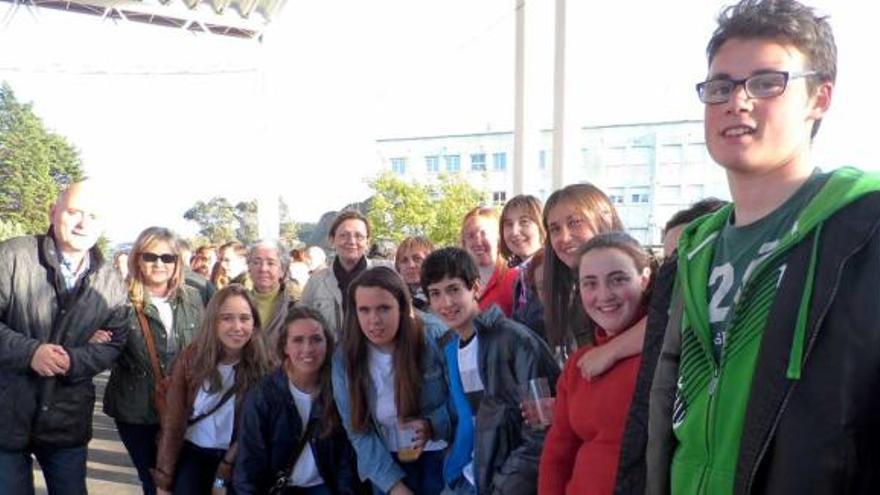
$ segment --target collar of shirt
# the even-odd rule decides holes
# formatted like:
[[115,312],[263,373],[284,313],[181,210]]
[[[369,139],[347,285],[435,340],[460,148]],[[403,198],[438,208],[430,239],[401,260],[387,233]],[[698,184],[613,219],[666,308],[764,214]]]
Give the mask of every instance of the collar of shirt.
[[62,254],[59,253],[59,264],[61,273],[67,289],[72,289],[76,284],[78,280],[90,267],[90,256],[87,252],[82,258],[78,267],[74,266],[74,263]]

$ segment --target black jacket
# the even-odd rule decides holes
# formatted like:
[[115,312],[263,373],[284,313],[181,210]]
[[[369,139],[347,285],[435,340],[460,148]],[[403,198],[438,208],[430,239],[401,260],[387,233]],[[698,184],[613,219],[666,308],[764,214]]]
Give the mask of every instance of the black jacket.
[[[101,256],[95,247],[90,252],[90,267],[74,288],[67,292],[59,267],[55,242],[50,234],[15,238],[0,243],[0,394],[5,404],[0,410],[0,449],[20,450],[35,446],[60,447],[76,447],[85,445],[91,438],[95,390],[92,377],[109,368],[126,342],[129,306],[121,277]],[[30,367],[30,360],[41,343],[55,343],[63,346],[69,355],[71,363],[68,374],[62,377],[40,377]],[[106,344],[89,344],[89,339],[97,329],[113,330],[113,340]]]
[[[734,481],[734,493],[759,493],[864,494],[880,492],[880,307],[877,288],[880,281],[880,193],[870,193],[835,213],[825,221],[818,246],[818,262],[808,311],[801,379],[787,379],[786,372],[815,233],[790,250],[786,259],[788,277],[783,277],[764,329],[745,417]],[[676,447],[671,425],[671,400],[674,393],[679,356],[675,338],[679,332],[667,331],[652,389],[648,454],[648,489],[653,493],[668,493],[668,466]],[[670,316],[670,325],[677,319],[675,310]]]
[[648,435],[648,420],[650,391],[657,363],[661,350],[668,319],[668,313],[678,264],[675,256],[670,256],[659,269],[653,283],[647,318],[647,325],[640,366],[623,436],[614,493],[618,495],[631,494],[641,494],[645,492],[646,464],[645,458]]
[[[242,495],[267,493],[278,472],[285,469],[304,429],[289,388],[289,381],[283,369],[279,367],[248,393],[244,401],[235,468],[233,477],[236,493]],[[341,425],[329,437],[321,438],[321,427],[314,428],[308,446],[313,454],[320,474],[331,494],[351,494],[362,493],[357,475],[355,454]],[[309,421],[319,421],[323,416],[320,403],[316,401],[312,406]]]

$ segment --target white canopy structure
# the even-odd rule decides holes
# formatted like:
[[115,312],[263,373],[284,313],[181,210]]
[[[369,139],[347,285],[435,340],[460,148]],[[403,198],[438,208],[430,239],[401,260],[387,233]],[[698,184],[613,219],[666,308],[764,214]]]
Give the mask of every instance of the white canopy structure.
[[137,22],[197,32],[259,40],[270,22],[285,4],[287,0],[0,0],[14,5],[13,11],[21,8],[40,7],[133,22]]

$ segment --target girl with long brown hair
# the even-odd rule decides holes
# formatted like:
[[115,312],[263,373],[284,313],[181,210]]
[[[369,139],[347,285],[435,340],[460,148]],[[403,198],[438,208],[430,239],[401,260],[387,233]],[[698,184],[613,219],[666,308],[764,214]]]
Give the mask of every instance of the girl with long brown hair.
[[234,434],[241,409],[241,402],[246,392],[267,373],[268,363],[261,334],[259,317],[252,299],[245,288],[238,284],[232,284],[217,292],[210,301],[200,330],[193,343],[184,350],[174,367],[168,391],[166,412],[162,415],[156,467],[152,472],[160,494],[172,492],[182,494],[205,493],[213,487],[224,488],[230,480],[236,449]]
[[[580,248],[596,235],[613,231],[623,231],[623,225],[611,201],[598,187],[588,183],[568,185],[554,192],[545,203],[543,222],[548,236],[545,245],[544,284],[546,336],[551,348],[559,355],[570,354],[576,349],[592,342],[592,324],[586,317],[582,306],[579,302],[576,283],[577,253]],[[634,332],[621,339],[616,339],[605,346],[595,348],[581,356],[578,365],[585,378],[590,378],[600,375],[618,360],[641,352],[644,335],[644,328],[639,332]]]
[[[242,495],[266,493],[272,485],[283,482],[285,495],[332,495],[357,493],[360,485],[357,475],[354,452],[342,427],[333,397],[331,373],[331,357],[335,348],[333,337],[319,312],[299,306],[288,313],[280,330],[276,352],[281,366],[261,381],[244,402],[234,478],[236,493]],[[283,473],[284,479],[279,480],[278,473]]]
[[426,337],[422,320],[414,314],[406,285],[397,273],[387,267],[375,267],[365,271],[352,281],[346,295],[348,301],[341,347],[335,354],[333,362],[333,382],[334,394],[343,424],[358,455],[360,477],[371,481],[375,493],[387,493],[395,495],[439,494],[443,487],[442,474],[443,452],[452,429],[447,406],[448,393],[443,374],[442,356],[433,339]]

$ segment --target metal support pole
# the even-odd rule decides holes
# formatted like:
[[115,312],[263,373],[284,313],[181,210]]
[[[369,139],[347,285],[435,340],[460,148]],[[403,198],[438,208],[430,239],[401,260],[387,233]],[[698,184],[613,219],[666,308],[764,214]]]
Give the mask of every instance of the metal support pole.
[[525,0],[515,0],[516,21],[515,26],[515,97],[513,163],[513,195],[524,194],[524,167],[525,163],[524,150],[524,113],[525,93],[524,89],[525,83],[525,44],[524,40],[525,32]]
[[565,131],[565,55],[566,33],[566,0],[556,0],[555,4],[554,55],[553,135],[552,164],[552,187],[555,190],[564,186]]

